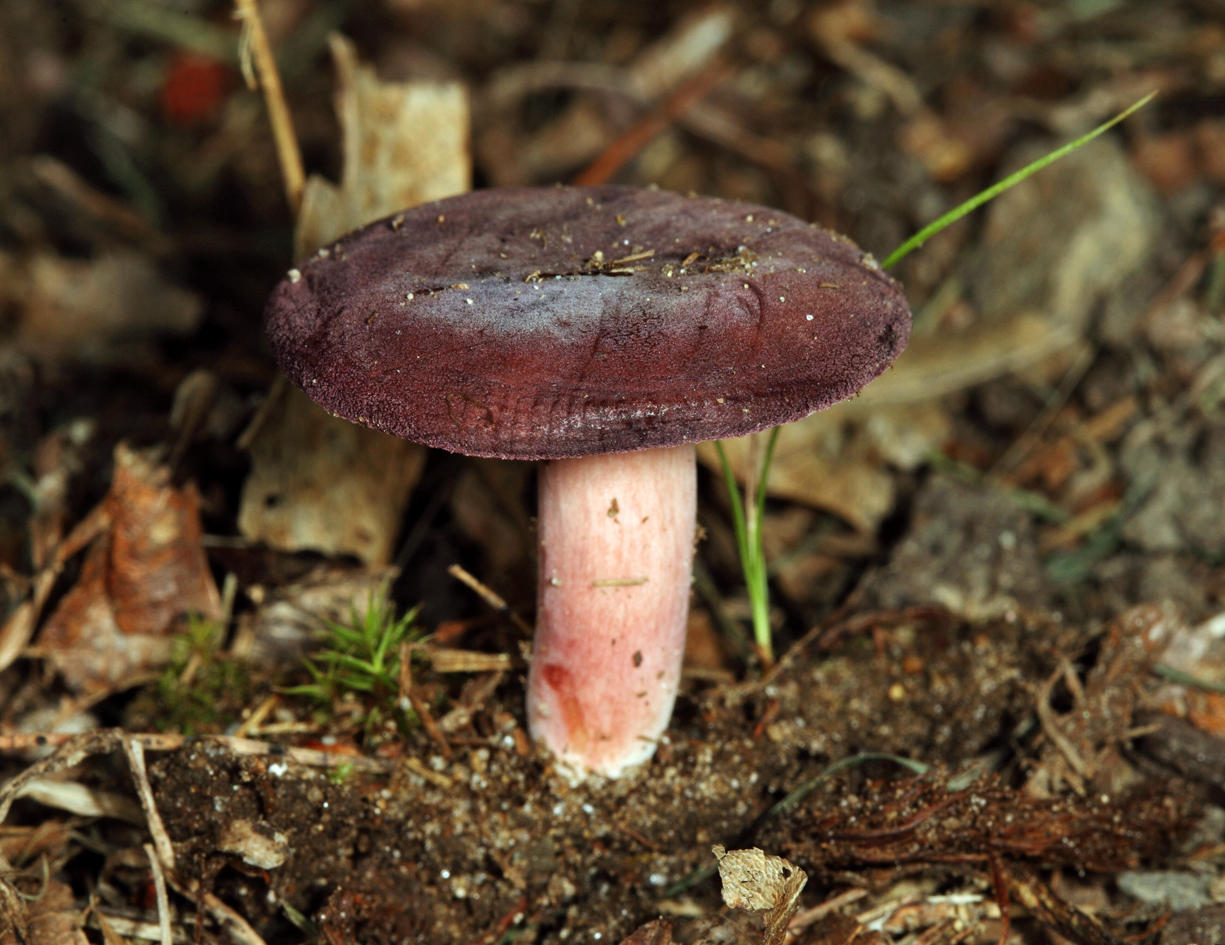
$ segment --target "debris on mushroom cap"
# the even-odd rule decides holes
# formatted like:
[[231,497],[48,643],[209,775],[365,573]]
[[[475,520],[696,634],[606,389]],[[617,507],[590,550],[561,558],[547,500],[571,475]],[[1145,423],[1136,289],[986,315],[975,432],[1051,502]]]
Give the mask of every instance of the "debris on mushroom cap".
[[741,435],[797,419],[856,393],[889,365],[907,342],[911,317],[899,286],[849,240],[779,211],[740,202],[624,187],[547,187],[478,191],[416,207],[356,231],[297,267],[275,290],[266,309],[266,326],[274,353],[286,374],[325,408],[348,419],[418,442],[471,455],[540,459],[643,449]]

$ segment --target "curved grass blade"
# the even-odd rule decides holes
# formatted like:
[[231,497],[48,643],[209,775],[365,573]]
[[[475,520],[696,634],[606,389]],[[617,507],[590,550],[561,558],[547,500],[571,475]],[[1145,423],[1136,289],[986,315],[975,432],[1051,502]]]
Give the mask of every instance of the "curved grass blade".
[[937,233],[1018,183],[1097,137],[1147,104],[1158,93],[1154,90],[1117,115],[1078,138],[1052,151],[982,191],[943,215],[914,234],[888,255],[881,263],[883,268],[889,268]]

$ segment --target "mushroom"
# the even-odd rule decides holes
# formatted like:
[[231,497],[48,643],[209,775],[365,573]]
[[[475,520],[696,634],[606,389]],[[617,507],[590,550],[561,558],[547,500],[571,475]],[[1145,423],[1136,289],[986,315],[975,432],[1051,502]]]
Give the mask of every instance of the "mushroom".
[[650,758],[672,712],[679,680],[687,617],[696,502],[694,442],[743,435],[800,418],[856,393],[899,355],[909,335],[910,314],[898,284],[848,239],[778,211],[741,202],[622,187],[547,187],[479,191],[416,207],[351,233],[287,274],[268,301],[265,326],[278,363],[292,381],[332,413],[387,433],[467,455],[543,461],[538,480],[539,565],[537,622],[528,681],[527,714],[531,735],[552,750],[562,770],[577,779],[591,772],[614,778]]

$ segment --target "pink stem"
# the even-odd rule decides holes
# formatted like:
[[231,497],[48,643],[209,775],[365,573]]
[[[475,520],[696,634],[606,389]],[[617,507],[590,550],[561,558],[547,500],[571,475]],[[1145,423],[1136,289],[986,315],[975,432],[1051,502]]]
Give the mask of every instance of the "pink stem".
[[678,686],[685,639],[696,515],[696,466],[693,446],[687,446],[546,462],[540,469],[538,514],[540,543],[537,623],[528,683],[529,732],[555,753],[563,770],[577,778],[591,771],[611,778],[650,758],[670,718]]

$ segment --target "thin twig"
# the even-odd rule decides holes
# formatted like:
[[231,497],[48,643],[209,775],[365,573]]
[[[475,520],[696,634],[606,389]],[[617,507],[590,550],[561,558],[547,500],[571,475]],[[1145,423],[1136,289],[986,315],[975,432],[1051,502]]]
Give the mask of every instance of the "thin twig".
[[223,902],[213,893],[201,890],[194,890],[175,880],[173,876],[169,879],[172,886],[185,897],[200,902],[218,924],[222,926],[236,945],[266,945],[264,940],[239,913]]
[[639,154],[650,141],[669,127],[688,109],[729,76],[729,71],[725,63],[715,60],[683,84],[647,115],[613,140],[595,160],[572,180],[575,185],[594,185],[605,184],[627,163]]
[[144,756],[144,746],[134,737],[120,739],[124,753],[128,760],[138,797],[144,810],[149,831],[160,862],[169,872],[175,869],[175,854],[167,832],[157,809],[151,786],[148,779]]
[[448,569],[448,573],[463,583],[472,590],[493,609],[497,612],[506,615],[518,629],[528,636],[533,634],[533,628],[512,609],[504,599],[461,566],[453,563]]
[[789,922],[789,930],[796,935],[800,930],[853,903],[869,895],[869,890],[856,887],[844,891],[809,909],[800,912]]
[[163,945],[173,945],[173,937],[170,922],[170,911],[165,879],[160,859],[153,845],[146,842],[143,846],[150,864],[154,885],[159,924],[160,940]]
[[5,820],[8,808],[20,786],[51,773],[74,767],[90,756],[110,753],[120,748],[122,740],[130,739],[139,742],[146,751],[174,751],[191,744],[217,746],[238,756],[275,757],[278,761],[311,767],[332,768],[342,762],[355,769],[384,774],[395,766],[390,760],[366,755],[340,755],[330,751],[277,744],[253,739],[222,735],[190,736],[174,733],[146,733],[134,734],[112,729],[104,729],[82,735],[62,733],[35,733],[0,735],[0,754],[52,747],[59,749],[55,754],[34,764],[0,787],[0,824]]
[[273,54],[260,18],[256,0],[235,0],[235,15],[242,23],[240,58],[243,74],[249,88],[253,89],[258,85],[263,91],[289,206],[295,217],[300,207],[305,181],[303,162]]

